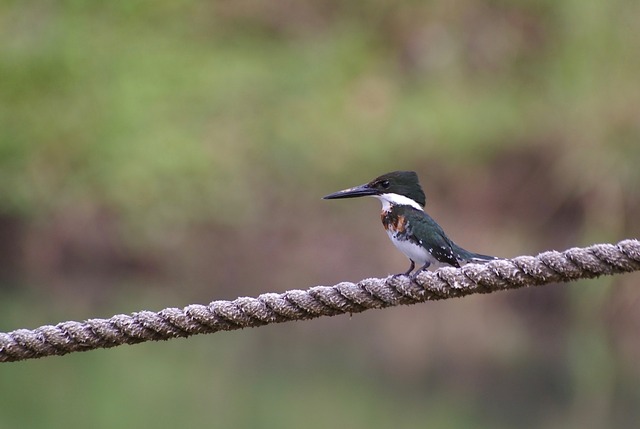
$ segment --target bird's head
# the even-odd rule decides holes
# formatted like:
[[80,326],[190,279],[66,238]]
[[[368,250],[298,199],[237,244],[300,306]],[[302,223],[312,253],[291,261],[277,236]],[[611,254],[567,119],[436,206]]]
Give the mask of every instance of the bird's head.
[[410,205],[421,209],[425,206],[426,198],[424,193],[420,185],[417,174],[413,171],[395,171],[380,176],[365,184],[336,192],[323,197],[325,199],[331,199],[352,198],[364,196],[372,196],[390,204],[401,204]]

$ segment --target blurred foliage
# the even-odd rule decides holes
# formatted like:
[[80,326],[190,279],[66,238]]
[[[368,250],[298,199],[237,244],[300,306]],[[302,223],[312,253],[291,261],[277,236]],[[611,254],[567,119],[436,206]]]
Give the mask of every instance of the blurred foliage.
[[[184,304],[386,274],[404,269],[405,259],[391,248],[369,203],[328,204],[318,197],[394,169],[417,169],[424,183],[430,212],[466,248],[507,256],[636,236],[640,230],[640,36],[640,3],[629,0],[557,1],[462,0],[443,2],[321,0],[312,2],[116,0],[104,4],[79,0],[14,1],[0,1],[0,253],[0,330]],[[108,427],[139,424],[160,427],[209,424],[239,427],[502,427],[636,427],[640,390],[637,275],[507,294],[257,330],[1,366],[0,385],[10,387],[0,408],[0,427]]]
[[[355,168],[361,173],[380,170],[391,155],[400,166],[426,157],[485,158],[511,142],[559,140],[573,160],[576,143],[592,149],[581,156],[611,159],[611,163],[638,153],[637,77],[640,61],[634,23],[638,6],[631,2],[549,2],[461,1],[451,5],[369,2],[346,6],[331,0],[304,5],[250,2],[114,2],[100,6],[80,1],[58,2],[5,2],[2,7],[1,154],[3,209],[43,215],[62,206],[88,200],[112,207],[131,218],[174,220],[218,216],[223,222],[231,217],[224,207],[249,207],[259,196],[254,181],[266,177],[307,184],[332,173]],[[628,167],[627,176],[636,182],[637,169]]]

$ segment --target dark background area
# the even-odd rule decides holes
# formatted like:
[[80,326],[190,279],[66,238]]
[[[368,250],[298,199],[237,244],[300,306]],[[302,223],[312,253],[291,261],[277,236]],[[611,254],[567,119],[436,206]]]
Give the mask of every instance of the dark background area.
[[[386,0],[349,2],[331,0],[304,2],[127,0],[101,4],[85,1],[0,1],[0,331],[184,305],[386,275],[406,270],[406,259],[389,242],[380,224],[376,200],[322,201],[321,196],[399,168],[418,171],[427,196],[427,209],[457,243],[473,251],[506,257],[638,237],[640,223],[640,3],[626,0],[396,2]],[[1,365],[0,427],[151,427],[322,428],[451,427],[635,428],[640,418],[640,276],[633,274],[332,318]]]

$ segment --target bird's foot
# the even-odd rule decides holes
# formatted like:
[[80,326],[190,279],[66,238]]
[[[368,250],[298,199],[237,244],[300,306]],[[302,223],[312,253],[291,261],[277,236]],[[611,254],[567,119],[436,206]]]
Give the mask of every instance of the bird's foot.
[[410,272],[402,272],[404,273],[400,273],[391,275],[391,278],[395,280],[401,277],[408,277],[411,283],[416,284],[414,285],[421,286],[417,283],[416,279],[419,272],[412,273]]
[[421,267],[411,274],[410,273],[409,277],[412,283],[416,285],[421,287],[421,285],[417,282],[417,278],[422,272],[427,270],[429,268],[430,264],[431,263],[427,263]]
[[409,275],[409,276],[411,283],[415,284],[417,286],[421,286],[417,281],[417,277],[421,272],[421,270],[419,270]]
[[424,265],[416,271],[412,273],[415,267],[415,264],[413,260],[411,260],[411,264],[409,268],[406,272],[402,273],[395,274],[391,276],[394,280],[395,279],[399,277],[409,277],[410,281],[416,285],[421,286],[417,283],[416,279],[419,274],[429,266],[429,264],[428,263]]

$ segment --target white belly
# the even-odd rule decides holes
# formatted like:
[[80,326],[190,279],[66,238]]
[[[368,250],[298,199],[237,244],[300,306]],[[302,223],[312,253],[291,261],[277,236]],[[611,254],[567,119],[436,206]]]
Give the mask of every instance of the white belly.
[[429,262],[430,264],[429,268],[437,268],[442,264],[434,258],[425,248],[407,240],[398,240],[395,233],[387,231],[389,237],[398,250],[399,250],[410,259],[415,262],[418,268]]

